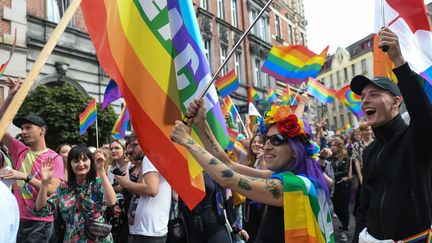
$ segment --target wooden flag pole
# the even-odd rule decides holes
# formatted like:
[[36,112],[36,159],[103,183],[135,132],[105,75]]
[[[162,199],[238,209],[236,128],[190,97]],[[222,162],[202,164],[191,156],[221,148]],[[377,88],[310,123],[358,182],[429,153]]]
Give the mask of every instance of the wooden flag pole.
[[42,50],[40,54],[26,78],[9,105],[6,110],[4,116],[0,120],[0,139],[4,136],[9,125],[12,121],[30,90],[35,81],[50,55],[55,47],[61,36],[71,19],[74,14],[80,5],[82,0],[73,0],[69,7],[56,27],[54,31],[49,39],[47,43]]
[[98,119],[97,106],[97,102],[96,105],[96,111],[95,109],[96,115],[95,127],[96,125],[95,129],[96,135],[96,148],[99,149],[99,145],[98,136],[99,135],[98,132]]

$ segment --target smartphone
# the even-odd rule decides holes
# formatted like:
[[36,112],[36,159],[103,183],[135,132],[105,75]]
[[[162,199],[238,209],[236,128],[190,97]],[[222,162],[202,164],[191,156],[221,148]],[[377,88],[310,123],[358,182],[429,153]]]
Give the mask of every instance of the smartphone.
[[111,171],[114,175],[115,175],[123,176],[127,173],[125,172],[120,169],[116,167],[115,169]]

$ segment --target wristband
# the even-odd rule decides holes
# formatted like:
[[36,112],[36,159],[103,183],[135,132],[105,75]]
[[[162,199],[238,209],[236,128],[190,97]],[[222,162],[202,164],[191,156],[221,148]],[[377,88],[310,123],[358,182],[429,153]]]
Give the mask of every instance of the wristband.
[[29,183],[32,178],[33,180],[34,176],[32,174],[28,174],[26,178],[25,180],[24,178],[25,183]]

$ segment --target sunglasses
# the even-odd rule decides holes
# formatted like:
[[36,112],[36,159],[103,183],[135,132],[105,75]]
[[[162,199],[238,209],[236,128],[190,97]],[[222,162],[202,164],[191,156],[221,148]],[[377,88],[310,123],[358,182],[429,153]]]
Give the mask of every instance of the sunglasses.
[[269,140],[272,145],[277,146],[285,143],[288,142],[288,137],[284,135],[279,134],[275,134],[270,136],[263,135],[261,140],[262,142],[262,144],[264,144]]

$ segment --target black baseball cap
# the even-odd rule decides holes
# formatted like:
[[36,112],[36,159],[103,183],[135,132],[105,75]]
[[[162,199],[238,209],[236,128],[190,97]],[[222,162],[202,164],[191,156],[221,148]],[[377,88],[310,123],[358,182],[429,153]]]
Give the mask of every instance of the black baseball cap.
[[13,122],[14,125],[21,128],[22,125],[28,123],[36,125],[40,127],[46,127],[46,124],[44,120],[40,117],[36,115],[30,114],[23,117],[19,117],[14,119]]
[[365,86],[369,84],[373,84],[389,92],[394,96],[401,96],[401,93],[397,85],[391,80],[385,77],[375,77],[371,79],[368,78],[362,75],[356,75],[352,80],[350,84],[351,89],[355,94],[360,95]]

